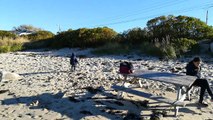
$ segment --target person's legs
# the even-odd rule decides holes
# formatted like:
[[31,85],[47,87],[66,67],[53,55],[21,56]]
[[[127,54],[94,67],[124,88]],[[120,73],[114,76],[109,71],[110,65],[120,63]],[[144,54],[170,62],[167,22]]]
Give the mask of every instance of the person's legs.
[[203,97],[205,93],[206,89],[208,93],[211,97],[213,100],[213,94],[210,88],[208,81],[205,79],[197,79],[196,82],[197,80],[196,85],[197,86],[201,87],[200,96],[199,102],[202,103],[203,101]]
[[203,97],[206,89],[203,87],[201,87],[199,100],[199,103],[202,103],[203,101]]
[[74,71],[74,67],[75,66],[71,65],[71,71]]
[[201,80],[203,79],[197,79],[193,84],[193,86],[197,86],[201,87],[199,98],[199,102],[198,103],[199,105],[204,107],[208,107],[208,104],[207,104],[203,102],[203,98],[206,88],[206,83]]
[[188,100],[190,100],[190,95],[192,87],[197,86],[199,86],[200,82],[199,83],[199,79],[196,79],[192,85],[188,88],[187,88],[185,93],[188,94]]
[[201,83],[205,86],[203,87],[206,88],[208,93],[211,97],[211,101],[213,102],[213,94],[209,84],[208,80],[204,79],[201,79],[203,83]]
[[188,91],[190,91],[193,86],[199,86],[200,82],[199,79],[196,79],[192,85],[187,89],[186,93],[188,93]]
[[206,85],[206,88],[208,93],[211,97],[212,98],[213,98],[213,94],[208,81],[209,80],[203,79],[204,85]]
[[75,72],[76,67],[74,64],[73,69]]

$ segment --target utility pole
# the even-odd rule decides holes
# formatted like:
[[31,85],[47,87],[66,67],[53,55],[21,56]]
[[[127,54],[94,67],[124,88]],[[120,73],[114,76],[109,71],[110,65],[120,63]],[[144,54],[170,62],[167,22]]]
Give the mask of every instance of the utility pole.
[[208,24],[208,10],[207,8],[206,17],[206,24]]
[[60,24],[56,25],[58,26],[58,30],[57,34],[58,34],[62,31],[61,30]]
[[206,24],[208,24],[208,9],[213,7],[213,6],[211,6],[207,8],[206,17]]
[[61,32],[61,29],[59,24],[59,28],[58,32]]

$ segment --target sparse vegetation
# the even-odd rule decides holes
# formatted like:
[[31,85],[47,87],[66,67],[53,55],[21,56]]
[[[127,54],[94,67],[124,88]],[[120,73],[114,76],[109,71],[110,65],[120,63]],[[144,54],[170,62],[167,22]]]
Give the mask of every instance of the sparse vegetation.
[[15,39],[17,36],[14,34],[8,31],[0,30],[0,39],[2,40],[6,38]]
[[125,46],[118,43],[108,43],[104,45],[104,46],[96,48],[94,51],[92,51],[93,54],[102,55],[109,54],[107,55],[111,54],[115,54],[113,55],[118,54],[124,54],[130,52],[130,50],[128,46]]
[[0,39],[0,53],[7,52],[12,52],[21,50],[25,49],[23,47],[24,44],[30,42],[26,39],[21,37],[16,37],[18,38],[13,39],[6,37],[4,39]]

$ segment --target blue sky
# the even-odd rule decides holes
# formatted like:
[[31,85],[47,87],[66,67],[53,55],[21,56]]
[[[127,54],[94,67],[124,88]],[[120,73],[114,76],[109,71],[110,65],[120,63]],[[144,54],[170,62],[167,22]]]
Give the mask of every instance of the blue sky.
[[88,28],[102,27],[106,26],[113,29],[117,32],[122,32],[126,30],[138,27],[144,28],[148,20],[163,15],[176,15],[174,16],[183,15],[199,18],[201,20],[205,22],[206,20],[206,12],[208,9],[208,25],[213,25],[213,0],[0,0],[0,30],[11,30],[15,27],[22,25],[29,25],[56,33],[59,29],[60,25],[61,30],[65,31],[69,29]]

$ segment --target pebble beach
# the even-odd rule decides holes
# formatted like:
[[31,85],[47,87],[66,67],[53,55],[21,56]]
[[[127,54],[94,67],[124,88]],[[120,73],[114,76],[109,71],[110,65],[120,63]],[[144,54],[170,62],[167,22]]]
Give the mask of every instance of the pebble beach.
[[[78,120],[106,120],[111,119],[115,120],[132,119],[145,119],[149,120],[153,113],[153,109],[163,104],[138,96],[128,94],[124,94],[124,99],[116,99],[116,91],[110,87],[114,84],[121,84],[123,77],[117,73],[121,61],[129,61],[133,63],[134,69],[142,69],[153,70],[161,72],[171,72],[179,74],[185,74],[185,67],[187,62],[191,60],[194,56],[184,57],[174,60],[164,60],[154,57],[150,57],[143,55],[135,55],[133,54],[112,56],[114,55],[102,56],[97,56],[90,53],[90,49],[80,50],[82,49],[67,49],[51,50],[35,50],[18,52],[4,53],[0,54],[0,71],[4,74],[0,83],[0,119],[3,120]],[[175,113],[171,110],[166,111],[166,115],[162,114],[159,118],[163,120],[213,120],[213,103],[211,103],[207,94],[205,97],[205,101],[209,103],[208,108],[199,108],[196,104],[198,100],[198,94],[195,90],[191,101],[186,101],[187,103],[186,107],[180,109],[178,117],[171,116]],[[175,86],[168,84],[143,79],[142,82],[142,87],[136,89],[149,93],[170,98],[175,98],[176,92]],[[213,58],[201,56],[203,60],[202,67],[202,77],[207,78],[213,91]],[[79,62],[75,71],[70,71],[71,67],[69,63],[69,57],[73,52],[76,54]],[[148,106],[150,107],[143,106],[144,101],[149,101]],[[131,84],[138,86],[138,83],[130,80]],[[166,109],[161,107],[160,111],[164,111]],[[165,107],[169,109],[172,107]]]

